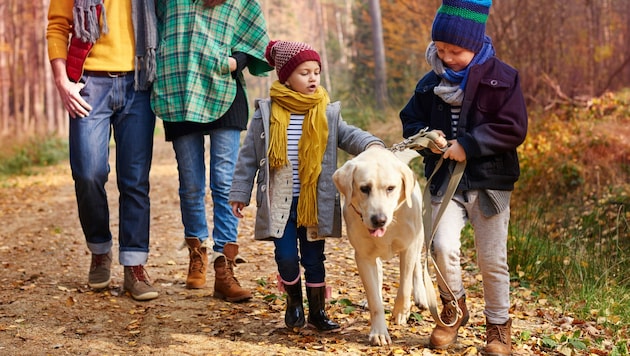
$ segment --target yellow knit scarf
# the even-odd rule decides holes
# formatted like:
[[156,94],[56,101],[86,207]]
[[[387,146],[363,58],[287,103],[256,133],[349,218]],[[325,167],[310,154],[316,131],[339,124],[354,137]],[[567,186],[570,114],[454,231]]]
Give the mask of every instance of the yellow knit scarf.
[[327,92],[323,87],[319,86],[313,95],[305,95],[288,88],[276,80],[271,86],[270,94],[272,102],[271,109],[269,147],[268,153],[270,168],[278,168],[288,164],[287,143],[287,131],[291,113],[304,114],[304,119],[301,138],[298,143],[298,174],[301,184],[298,207],[298,226],[316,226],[318,222],[317,195],[317,184],[321,169],[321,165],[327,142],[328,134],[328,126],[326,114],[326,109],[330,100]]

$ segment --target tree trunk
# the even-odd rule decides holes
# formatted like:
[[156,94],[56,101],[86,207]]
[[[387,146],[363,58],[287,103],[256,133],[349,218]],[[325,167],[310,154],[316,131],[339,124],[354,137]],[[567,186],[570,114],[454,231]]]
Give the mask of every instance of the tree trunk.
[[383,39],[382,21],[381,17],[380,4],[378,0],[369,0],[369,6],[372,23],[372,37],[374,49],[375,63],[375,92],[377,108],[382,109],[386,107],[387,103],[386,69],[385,54]]
[[18,49],[22,48],[21,39],[17,34],[18,33],[17,29],[20,22],[18,18],[20,14],[15,0],[11,0],[12,27],[15,31],[14,36],[12,59],[10,66],[12,68],[11,73],[11,86],[13,89],[12,96],[13,108],[12,112],[14,117],[13,121],[15,124],[15,133],[18,134],[23,130],[23,115],[20,115],[21,111],[21,102],[20,104],[21,93],[23,86],[19,79],[20,75],[16,71],[18,67],[20,58]]
[[328,59],[328,54],[326,48],[326,40],[328,31],[328,27],[326,13],[321,0],[316,2],[315,7],[316,5],[317,17],[316,15],[318,25],[320,26],[316,26],[320,29],[320,53],[322,62],[322,66],[326,69],[323,71],[325,87],[332,93],[334,89],[330,74],[331,72]]
[[[0,50],[0,88],[3,88],[0,91],[0,137],[3,137],[9,134],[10,126],[9,128],[10,116],[10,98],[9,94],[10,90],[9,61],[10,51],[7,45],[7,50]],[[6,19],[6,17],[0,15],[0,42],[8,43],[8,32],[6,28],[9,23]],[[0,5],[0,14],[4,14],[8,12],[9,8],[6,2],[2,2]]]

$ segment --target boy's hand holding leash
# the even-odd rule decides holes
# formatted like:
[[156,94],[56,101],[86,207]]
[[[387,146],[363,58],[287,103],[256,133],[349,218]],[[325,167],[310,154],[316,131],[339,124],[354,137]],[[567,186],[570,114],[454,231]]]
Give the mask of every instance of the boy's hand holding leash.
[[401,150],[406,148],[413,149],[420,149],[427,148],[436,154],[442,154],[444,159],[450,159],[458,162],[462,162],[466,160],[466,153],[462,146],[455,140],[446,141],[445,134],[440,130],[430,130],[424,129],[400,143],[393,146],[391,150]]
[[436,154],[443,154],[448,148],[448,143],[445,138],[445,134],[440,130],[434,130],[428,131],[428,127],[421,130],[416,134],[399,143],[395,144],[391,147],[391,151],[401,151],[405,149],[419,150],[427,148]]
[[448,148],[444,151],[443,156],[444,159],[449,159],[453,160],[457,162],[462,162],[466,160],[466,153],[462,146],[455,140],[450,140]]

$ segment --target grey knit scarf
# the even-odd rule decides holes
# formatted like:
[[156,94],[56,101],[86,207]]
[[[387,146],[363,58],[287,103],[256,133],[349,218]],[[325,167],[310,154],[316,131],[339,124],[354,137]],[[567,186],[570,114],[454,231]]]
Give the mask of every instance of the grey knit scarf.
[[428,45],[425,56],[428,63],[438,75],[442,78],[440,84],[434,88],[434,93],[447,103],[453,106],[461,106],[463,101],[464,93],[459,83],[449,81],[442,76],[446,72],[446,68],[437,54],[437,48],[433,41]]
[[[132,20],[134,29],[135,49],[135,90],[147,90],[155,79],[156,73],[157,22],[154,0],[132,0]],[[75,31],[75,35],[84,42],[95,43],[100,37],[100,35],[108,33],[107,22],[103,0],[74,0],[73,17]],[[101,8],[102,28],[100,27],[97,11],[98,4]]]

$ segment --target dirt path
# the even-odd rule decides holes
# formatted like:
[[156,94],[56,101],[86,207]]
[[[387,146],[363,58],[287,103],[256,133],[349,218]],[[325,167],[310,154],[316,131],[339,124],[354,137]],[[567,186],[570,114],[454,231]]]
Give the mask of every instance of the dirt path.
[[[243,285],[254,291],[254,299],[244,304],[231,304],[212,298],[212,286],[196,291],[184,289],[188,259],[186,250],[179,250],[182,232],[177,193],[177,174],[172,148],[157,135],[151,176],[152,192],[151,252],[147,269],[160,293],[159,299],[138,303],[121,292],[122,266],[114,264],[112,286],[108,291],[93,292],[86,285],[90,257],[79,226],[72,182],[67,162],[43,169],[39,175],[12,178],[0,184],[0,355],[262,355],[296,355],[320,353],[343,355],[369,354],[424,355],[440,354],[425,348],[433,324],[429,312],[420,313],[424,321],[412,321],[403,327],[391,325],[390,330],[394,344],[390,347],[373,347],[368,344],[369,320],[368,312],[358,306],[364,298],[350,246],[345,238],[327,243],[327,281],[333,288],[333,297],[328,314],[342,325],[340,333],[320,334],[311,329],[303,329],[299,334],[286,332],[283,321],[284,301],[272,299],[279,295],[275,282],[276,270],[271,244],[252,240],[253,208],[246,209],[247,217],[241,223],[239,240],[242,255],[250,261],[236,269],[237,276]],[[521,331],[528,330],[534,336],[526,341],[518,341],[516,355],[540,354],[536,336],[562,330],[535,310],[543,307],[527,290],[516,290],[514,294],[514,339],[518,340]],[[469,306],[472,310],[471,323],[460,334],[459,344],[447,354],[475,355],[483,344],[481,338],[484,334],[479,284],[472,266],[466,280],[469,288]],[[385,262],[385,306],[391,310],[396,289],[396,260]],[[112,232],[117,233],[117,197],[113,173],[108,186],[112,211]],[[341,299],[354,303],[349,307],[342,305]],[[208,281],[213,282],[213,271],[209,270]]]

